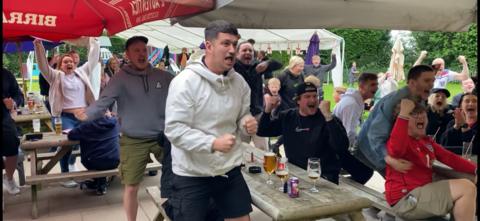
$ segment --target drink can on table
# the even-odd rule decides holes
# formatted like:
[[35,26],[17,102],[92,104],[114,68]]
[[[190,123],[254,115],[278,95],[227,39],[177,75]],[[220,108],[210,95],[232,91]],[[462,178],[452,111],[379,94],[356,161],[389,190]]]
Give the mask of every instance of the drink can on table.
[[292,177],[288,179],[288,193],[289,197],[294,198],[300,197],[299,196],[299,179],[296,177]]

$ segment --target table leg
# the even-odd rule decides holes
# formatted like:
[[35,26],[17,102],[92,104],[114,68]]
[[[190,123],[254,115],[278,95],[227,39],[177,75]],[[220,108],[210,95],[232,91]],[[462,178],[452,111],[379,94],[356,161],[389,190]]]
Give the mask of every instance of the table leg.
[[38,218],[38,212],[37,195],[37,185],[32,185],[31,188],[32,207],[32,218],[34,219]]
[[361,210],[359,211],[353,212],[349,214],[349,218],[353,221],[365,221],[365,218],[364,218],[362,213]]
[[54,157],[50,159],[50,160],[41,170],[41,174],[47,174],[57,163],[66,153],[72,149],[72,146],[62,146],[58,152],[56,153]]
[[53,132],[55,132],[55,130],[52,126],[52,124],[51,119],[46,119],[48,120],[44,120],[45,123],[49,129]]

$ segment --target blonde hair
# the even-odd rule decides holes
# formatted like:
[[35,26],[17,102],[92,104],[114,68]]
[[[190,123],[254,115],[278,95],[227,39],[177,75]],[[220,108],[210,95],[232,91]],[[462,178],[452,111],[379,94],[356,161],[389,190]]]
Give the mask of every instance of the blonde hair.
[[443,115],[443,110],[444,110],[449,107],[447,106],[450,104],[448,104],[446,96],[444,97],[444,101],[443,101],[441,106],[437,106],[435,101],[437,93],[433,93],[429,95],[428,100],[427,102],[433,112],[437,113],[441,115]]
[[292,56],[289,61],[289,65],[288,63],[287,69],[292,70],[294,66],[299,65],[304,63],[304,62],[303,58],[302,58],[298,56]]
[[268,80],[267,85],[275,85],[280,86],[281,84],[280,80],[277,78],[272,78]]
[[314,84],[317,88],[320,87],[321,84],[320,79],[313,75],[310,75],[303,80],[305,81],[303,82],[308,83],[306,82]]

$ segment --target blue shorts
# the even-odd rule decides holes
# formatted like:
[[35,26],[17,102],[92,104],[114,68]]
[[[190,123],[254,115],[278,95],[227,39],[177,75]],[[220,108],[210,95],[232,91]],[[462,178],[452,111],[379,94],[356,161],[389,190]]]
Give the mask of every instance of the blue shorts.
[[247,185],[241,173],[240,167],[236,167],[227,173],[227,176],[205,177],[191,177],[179,176],[174,174],[172,182],[172,187],[173,191],[169,202],[173,208],[173,215],[172,219],[176,221],[205,221],[209,211],[210,200],[213,200],[221,216],[225,218],[235,218],[247,215],[252,211],[251,200],[251,196]]

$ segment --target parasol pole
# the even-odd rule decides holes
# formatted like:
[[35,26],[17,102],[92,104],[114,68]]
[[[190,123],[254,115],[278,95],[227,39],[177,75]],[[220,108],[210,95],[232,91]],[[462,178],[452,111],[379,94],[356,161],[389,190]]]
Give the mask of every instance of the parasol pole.
[[24,100],[27,101],[27,86],[25,80],[24,74],[22,72],[22,57],[21,42],[17,41],[16,44],[17,48],[18,58],[20,73],[22,77],[22,86],[24,94]]

